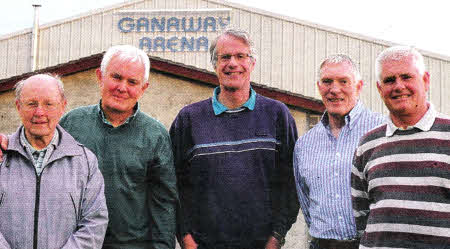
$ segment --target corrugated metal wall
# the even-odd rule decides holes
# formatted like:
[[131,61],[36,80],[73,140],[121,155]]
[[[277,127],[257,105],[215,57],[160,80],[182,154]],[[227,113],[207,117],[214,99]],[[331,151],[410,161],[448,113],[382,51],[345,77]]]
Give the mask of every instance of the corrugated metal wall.
[[[139,32],[122,33],[118,31],[117,23],[121,16],[117,14],[118,10],[134,9],[138,10],[149,9],[185,9],[230,8],[231,26],[247,30],[252,34],[258,52],[256,65],[252,80],[261,84],[311,97],[320,98],[316,89],[316,71],[319,64],[326,56],[335,53],[346,53],[360,63],[362,76],[366,84],[361,99],[375,111],[384,111],[384,106],[380,100],[375,86],[374,63],[377,54],[390,44],[361,36],[344,32],[267,12],[217,0],[140,0],[118,5],[114,7],[97,10],[87,14],[42,26],[40,33],[40,45],[38,67],[44,68],[99,53],[116,44],[131,44],[139,46],[139,39],[145,35],[170,37],[175,36],[192,36],[186,32],[157,32],[151,33]],[[30,64],[31,30],[9,36],[0,37],[0,79],[6,78],[28,72]],[[446,57],[424,52],[428,68],[432,77],[432,85],[428,96],[440,111],[450,114],[450,102],[448,98],[450,94],[450,59]],[[207,52],[150,52],[152,56],[158,56],[173,61],[212,71]],[[199,32],[196,36],[207,36],[210,42],[218,33],[214,32]]]

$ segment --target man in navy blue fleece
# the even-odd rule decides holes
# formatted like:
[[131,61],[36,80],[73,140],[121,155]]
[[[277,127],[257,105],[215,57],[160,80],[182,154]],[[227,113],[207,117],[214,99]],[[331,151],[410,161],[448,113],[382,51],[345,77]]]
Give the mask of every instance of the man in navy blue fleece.
[[178,214],[178,234],[184,248],[245,249],[280,248],[287,232],[295,221],[299,210],[292,170],[292,156],[297,134],[295,122],[284,104],[255,93],[250,84],[250,76],[256,61],[252,50],[252,43],[247,32],[236,30],[227,30],[213,41],[210,48],[211,60],[221,85],[215,89],[213,97],[184,107],[177,116],[170,129],[170,134],[172,139],[180,198],[180,208]]

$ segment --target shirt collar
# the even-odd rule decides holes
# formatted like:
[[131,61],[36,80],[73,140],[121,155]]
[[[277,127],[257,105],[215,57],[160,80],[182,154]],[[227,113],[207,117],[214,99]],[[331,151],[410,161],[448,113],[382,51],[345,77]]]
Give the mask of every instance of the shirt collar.
[[40,150],[35,149],[29,142],[25,135],[25,129],[23,126],[20,133],[20,140],[21,144],[23,147],[28,148],[31,153],[32,154],[36,152],[39,152],[47,150],[50,146],[54,146],[56,148],[58,144],[59,138],[59,132],[56,128],[54,134],[54,135],[52,139],[48,145],[44,148]]
[[[112,125],[107,119],[101,106],[101,99],[100,102],[97,106],[97,110],[101,117],[103,122],[111,127]],[[124,123],[119,126],[121,126],[126,124],[130,122],[137,114],[140,109],[140,106],[137,102],[133,109],[134,110],[133,114],[128,117]]]
[[[351,128],[357,119],[358,116],[363,112],[364,108],[364,107],[361,101],[359,99],[356,104],[348,114],[344,116],[345,120],[345,125],[349,124],[350,129]],[[329,126],[329,120],[328,113],[326,110],[325,112],[322,116],[321,121],[324,126],[327,127]]]
[[[417,128],[423,131],[429,131],[434,123],[437,113],[432,103],[428,103],[429,107],[427,111],[423,117],[415,124],[412,126],[408,126],[405,130],[410,130],[410,129]],[[388,114],[387,121],[386,136],[389,137],[394,135],[395,131],[400,130],[404,130],[404,129],[401,128],[396,126],[393,122],[390,116]]]
[[[219,115],[224,112],[229,110],[231,110],[218,101],[218,96],[220,92],[220,87],[215,87],[214,92],[212,99],[212,105],[214,112],[215,115]],[[256,101],[256,93],[252,88],[250,85],[250,95],[249,99],[240,107],[244,107],[250,110],[254,110],[255,105]]]

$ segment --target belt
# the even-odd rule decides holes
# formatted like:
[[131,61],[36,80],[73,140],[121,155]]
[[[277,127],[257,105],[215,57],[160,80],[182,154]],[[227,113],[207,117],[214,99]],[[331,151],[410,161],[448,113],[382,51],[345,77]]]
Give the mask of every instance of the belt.
[[321,249],[358,249],[359,247],[359,239],[347,240],[324,239],[317,238],[312,238],[312,241]]
[[200,241],[198,246],[197,249],[264,249],[265,247],[266,241],[255,241],[249,245],[229,244],[207,244],[203,243]]
[[231,247],[227,246],[211,247],[200,245],[198,245],[197,249],[264,249],[264,247],[234,247],[236,246]]

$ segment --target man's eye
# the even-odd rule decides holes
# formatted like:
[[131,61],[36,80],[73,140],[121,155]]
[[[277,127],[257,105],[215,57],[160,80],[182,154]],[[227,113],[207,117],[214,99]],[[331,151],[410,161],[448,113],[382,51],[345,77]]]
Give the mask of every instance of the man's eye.
[[113,74],[112,77],[112,78],[117,79],[121,79],[121,76],[117,74]]
[[324,79],[323,81],[322,79],[322,84],[331,84],[332,82],[332,80],[330,79]]
[[388,77],[384,79],[383,82],[385,84],[391,84],[395,82],[396,78],[394,77]]
[[236,55],[237,59],[244,59],[247,57],[245,56],[247,55],[243,54],[240,53]]
[[401,77],[403,80],[407,80],[412,78],[412,76],[408,75],[401,75]]
[[220,59],[225,60],[230,60],[231,59],[231,55],[227,54],[223,55],[222,56],[221,54]]

